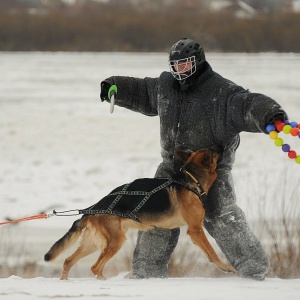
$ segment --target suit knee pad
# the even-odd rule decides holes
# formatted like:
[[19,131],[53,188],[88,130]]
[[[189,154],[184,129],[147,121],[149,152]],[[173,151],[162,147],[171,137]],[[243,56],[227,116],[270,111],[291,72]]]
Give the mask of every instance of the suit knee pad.
[[245,215],[239,207],[235,205],[227,207],[221,211],[209,213],[206,218],[204,224],[207,230],[215,239],[218,245],[230,263],[239,273],[241,277],[251,277],[260,280],[264,279],[269,267],[269,262],[265,252],[260,242],[251,230],[246,220]]

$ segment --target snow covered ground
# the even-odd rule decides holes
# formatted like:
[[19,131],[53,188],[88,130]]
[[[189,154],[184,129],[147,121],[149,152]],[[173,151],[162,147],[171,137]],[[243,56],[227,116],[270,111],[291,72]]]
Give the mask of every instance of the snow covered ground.
[[[140,177],[152,177],[160,161],[159,130],[158,118],[147,117],[118,108],[110,115],[108,103],[101,103],[99,99],[99,82],[110,75],[146,76],[155,77],[168,68],[166,54],[78,53],[2,53],[0,55],[0,199],[1,203],[0,222],[8,217],[14,219],[37,214],[43,210],[50,214],[53,209],[62,210],[84,208],[96,202],[116,186]],[[122,275],[102,283],[94,279],[88,274],[83,278],[76,278],[81,265],[73,272],[68,282],[61,282],[56,278],[43,277],[28,279],[12,276],[0,280],[0,297],[19,299],[81,297],[85,299],[100,296],[112,299],[124,297],[149,299],[163,295],[168,299],[196,298],[207,299],[231,298],[278,299],[284,296],[290,299],[299,299],[300,280],[284,280],[268,278],[265,282],[255,282],[238,278],[214,279],[194,278],[139,281],[123,279]],[[269,217],[277,217],[277,206],[273,200],[275,196],[286,199],[286,206],[290,206],[288,200],[299,196],[299,166],[287,157],[266,135],[243,133],[233,172],[239,204],[250,220],[256,220],[259,214]],[[276,99],[287,111],[291,119],[300,122],[299,100],[300,96],[300,54],[220,54],[208,53],[207,57],[214,70],[254,92],[264,93]],[[38,220],[0,227],[0,263],[14,264],[19,260],[30,259],[50,270],[54,265],[43,263],[43,255],[53,243],[65,233],[76,217],[55,217],[45,220]],[[300,153],[299,139],[283,136]],[[299,220],[300,202],[293,201],[293,215]],[[134,237],[128,241],[127,246],[132,251],[134,243]],[[186,243],[184,237],[177,249]]]
[[45,278],[23,279],[13,276],[12,277],[0,280],[0,299],[16,300],[37,299],[80,299],[84,300],[97,299],[107,299],[111,300],[128,299],[136,299],[151,300],[155,299],[174,300],[180,300],[185,299],[194,300],[222,300],[226,299],[235,300],[267,300],[265,299],[280,300],[285,299],[294,300],[299,299],[300,287],[300,280],[268,279],[262,282],[241,279],[183,278],[136,280],[124,279],[120,276],[106,281],[99,281],[95,279],[83,278],[85,279],[70,279],[67,281],[60,281],[56,278]]

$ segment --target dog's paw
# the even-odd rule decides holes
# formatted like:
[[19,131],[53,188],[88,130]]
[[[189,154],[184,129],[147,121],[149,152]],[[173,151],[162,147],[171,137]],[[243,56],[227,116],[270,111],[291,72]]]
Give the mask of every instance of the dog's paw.
[[220,263],[222,264],[217,264],[218,268],[224,272],[229,273],[236,273],[236,270],[231,266],[224,263]]
[[95,278],[99,280],[107,280],[105,279],[107,278],[102,275],[95,275]]
[[61,280],[67,280],[68,278],[68,273],[62,272],[60,279]]
[[226,265],[226,267],[223,271],[230,273],[236,273],[236,271],[232,266],[228,265]]

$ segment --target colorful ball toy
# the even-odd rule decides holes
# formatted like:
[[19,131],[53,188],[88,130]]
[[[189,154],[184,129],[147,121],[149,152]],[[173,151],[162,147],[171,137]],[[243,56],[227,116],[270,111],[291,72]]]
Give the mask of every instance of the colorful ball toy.
[[282,132],[286,134],[290,134],[291,136],[298,137],[300,138],[300,123],[294,122],[289,122],[288,120],[284,121],[276,120],[273,125],[272,123],[266,125],[266,130],[269,134],[270,138],[274,140],[274,144],[278,147],[281,147],[282,151],[287,153],[290,159],[294,159],[297,164],[300,164],[300,155],[297,155],[296,151],[291,149],[290,145],[285,143],[284,143],[283,139],[279,137],[279,133]]

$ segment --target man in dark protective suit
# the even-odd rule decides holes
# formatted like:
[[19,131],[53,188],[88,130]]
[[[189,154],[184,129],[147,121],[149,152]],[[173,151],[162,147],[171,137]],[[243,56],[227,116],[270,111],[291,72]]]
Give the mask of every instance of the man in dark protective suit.
[[[202,148],[208,148],[214,145],[220,145],[224,150],[219,159],[217,170],[218,176],[209,193],[205,207],[206,213],[204,225],[208,232],[216,241],[230,263],[238,272],[240,276],[260,280],[265,279],[269,266],[268,259],[260,242],[250,230],[243,212],[237,205],[231,171],[240,139],[239,133],[243,131],[248,132],[266,132],[265,128],[267,123],[271,123],[278,119],[287,120],[287,115],[277,102],[267,96],[249,91],[214,72],[206,60],[204,51],[200,44],[193,40],[184,37],[170,48],[169,58],[170,72],[164,72],[157,78],[147,78],[142,79],[122,76],[115,76],[108,78],[101,82],[101,92],[100,96],[102,100],[110,101],[111,87],[117,90],[116,105],[150,116],[159,116],[160,120],[161,150],[162,160],[154,177],[171,177],[181,168],[181,163],[175,154],[178,148],[189,149],[193,151]],[[170,230],[157,228],[147,232],[139,232],[136,248],[134,252],[132,271],[132,278],[148,278],[155,277],[164,278],[168,276],[168,263],[171,255],[177,243],[180,231],[176,229]]]

